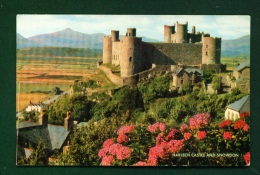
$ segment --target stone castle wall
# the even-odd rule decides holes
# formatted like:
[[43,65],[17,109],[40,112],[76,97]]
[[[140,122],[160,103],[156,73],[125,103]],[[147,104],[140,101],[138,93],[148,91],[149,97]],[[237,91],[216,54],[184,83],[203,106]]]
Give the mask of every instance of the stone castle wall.
[[100,65],[99,68],[100,69],[104,72],[109,79],[111,81],[115,84],[122,86],[123,84],[123,79],[119,76],[115,74],[108,68],[106,66]]
[[162,75],[170,72],[172,68],[172,66],[170,65],[155,65],[154,67],[148,70],[146,70],[142,72],[136,74],[132,76],[124,78],[124,85],[135,86],[140,82],[148,80],[151,78],[155,77],[157,75]]
[[143,43],[143,49],[145,50],[144,55],[146,63],[151,65],[151,63],[153,63],[157,65],[178,65],[176,64],[181,63],[184,65],[197,65],[201,64],[202,60],[202,44],[200,43],[195,44],[183,43]]

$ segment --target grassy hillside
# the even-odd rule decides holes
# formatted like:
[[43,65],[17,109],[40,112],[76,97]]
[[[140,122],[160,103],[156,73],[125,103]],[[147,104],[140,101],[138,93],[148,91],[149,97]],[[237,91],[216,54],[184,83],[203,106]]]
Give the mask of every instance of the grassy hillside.
[[76,48],[58,47],[35,47],[31,48],[17,49],[17,55],[18,57],[35,56],[40,56],[59,57],[93,57],[100,56],[102,53],[102,49],[98,49],[80,48]]

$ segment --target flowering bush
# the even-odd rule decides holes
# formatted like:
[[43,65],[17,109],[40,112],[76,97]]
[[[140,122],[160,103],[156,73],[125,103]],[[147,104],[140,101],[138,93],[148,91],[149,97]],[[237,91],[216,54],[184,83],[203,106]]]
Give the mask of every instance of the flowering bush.
[[197,134],[198,139],[201,140],[205,138],[207,134],[205,131],[199,131]]
[[190,127],[192,129],[199,129],[199,128],[207,126],[209,123],[211,118],[209,113],[199,113],[201,114],[197,114],[191,117],[189,121]]
[[165,124],[163,123],[158,122],[152,125],[148,126],[147,130],[148,128],[148,132],[149,131],[153,133],[154,133],[159,130],[160,131],[164,131],[165,129]]
[[117,138],[111,138],[105,141],[98,154],[101,160],[101,165],[105,166],[112,165],[154,166],[163,165],[220,165],[224,166],[229,165],[250,165],[249,138],[249,118],[246,114],[241,118],[236,121],[226,120],[217,125],[210,124],[211,116],[207,113],[201,113],[190,117],[188,125],[184,123],[178,128],[167,128],[164,123],[158,122],[151,125],[138,125],[122,126],[117,132]]
[[225,140],[231,140],[232,138],[232,133],[228,131],[226,132],[224,132],[223,137]]
[[246,165],[250,165],[250,152],[247,152],[243,157],[246,163]]
[[232,122],[232,120],[226,120],[222,122],[219,124],[219,127],[222,128],[230,126]]

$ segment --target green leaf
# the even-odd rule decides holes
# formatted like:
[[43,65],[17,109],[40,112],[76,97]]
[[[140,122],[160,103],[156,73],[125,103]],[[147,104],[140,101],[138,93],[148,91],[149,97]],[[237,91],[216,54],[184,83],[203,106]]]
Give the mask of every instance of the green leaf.
[[237,147],[241,146],[242,144],[238,142],[234,145]]

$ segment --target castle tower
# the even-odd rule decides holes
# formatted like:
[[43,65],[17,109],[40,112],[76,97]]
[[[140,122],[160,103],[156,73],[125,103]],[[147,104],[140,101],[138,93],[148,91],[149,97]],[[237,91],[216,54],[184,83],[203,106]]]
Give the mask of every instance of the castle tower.
[[111,30],[111,38],[112,42],[120,41],[119,40],[119,31],[115,30]]
[[175,32],[175,26],[172,26],[164,25],[164,42],[167,43],[171,43],[171,34],[174,34]]
[[38,117],[38,121],[39,125],[47,126],[48,124],[48,115],[46,113],[45,109],[41,109],[40,115]]
[[64,127],[66,131],[68,131],[73,128],[73,119],[71,117],[71,113],[69,110],[67,113],[67,116],[64,120]]
[[176,22],[177,28],[176,39],[176,43],[187,43],[187,34],[188,22],[185,23],[187,24],[179,24],[178,21]]
[[136,29],[134,29],[130,28],[132,29],[127,29],[127,31],[126,36],[123,36],[122,40],[121,55],[120,59],[121,73],[121,77],[128,77],[133,75],[137,73],[142,71],[143,68],[142,67],[143,62],[141,59],[141,52],[142,52],[141,48],[142,38],[136,37],[135,38],[136,33]]
[[136,37],[136,28],[127,28],[126,36],[131,36]]
[[194,34],[195,36],[196,30],[195,26],[192,26],[192,34]]
[[202,50],[202,64],[221,64],[220,58],[221,56],[221,38],[216,38],[212,37],[211,38],[209,34],[203,34],[202,37],[202,45],[203,43]]
[[108,36],[104,36],[103,39],[103,62],[104,64],[108,64],[112,62],[112,41],[110,37]]

